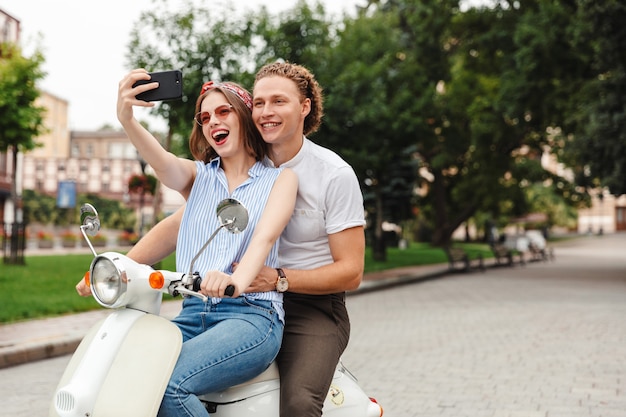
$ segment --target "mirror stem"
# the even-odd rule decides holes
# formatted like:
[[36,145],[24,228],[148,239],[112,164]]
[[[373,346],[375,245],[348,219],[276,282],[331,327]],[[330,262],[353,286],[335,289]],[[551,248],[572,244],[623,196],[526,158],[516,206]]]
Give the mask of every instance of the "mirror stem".
[[95,258],[97,255],[97,253],[92,245],[92,244],[85,231],[85,229],[89,229],[93,227],[91,223],[88,223],[90,224],[80,226],[81,233],[88,244]]
[[189,275],[187,276],[192,276],[194,271],[193,270],[193,269],[195,262],[203,252],[219,231],[229,223],[225,223],[225,224],[220,225],[213,233],[207,241],[193,258],[190,265]]

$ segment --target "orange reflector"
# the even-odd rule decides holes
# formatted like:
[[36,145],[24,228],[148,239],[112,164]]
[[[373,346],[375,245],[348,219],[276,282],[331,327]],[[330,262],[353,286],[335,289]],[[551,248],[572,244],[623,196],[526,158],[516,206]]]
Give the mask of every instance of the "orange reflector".
[[149,283],[152,289],[159,289],[163,288],[165,281],[165,279],[162,273],[158,271],[155,271],[150,274],[149,279]]
[[382,417],[384,413],[383,408],[378,402],[377,400],[371,397],[369,397],[370,401],[378,405],[379,409],[380,409],[380,413],[379,417]]
[[90,273],[91,272],[87,271],[84,276],[83,279],[87,287],[90,287]]

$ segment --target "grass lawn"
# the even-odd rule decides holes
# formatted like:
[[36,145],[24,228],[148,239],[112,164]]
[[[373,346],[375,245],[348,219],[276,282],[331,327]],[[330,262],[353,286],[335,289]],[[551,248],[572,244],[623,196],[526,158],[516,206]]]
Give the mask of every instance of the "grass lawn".
[[[93,257],[89,254],[83,255],[37,256],[26,256],[26,266],[3,265],[0,269],[0,323],[5,323],[49,316],[55,316],[91,310],[101,307],[90,297],[85,298],[77,295],[74,287],[88,269]],[[413,243],[405,251],[394,248],[387,249],[387,262],[376,262],[372,260],[370,247],[366,250],[365,263],[365,273],[412,265],[446,263],[447,259],[443,250],[421,243],[417,244]],[[482,251],[484,257],[491,256],[487,245],[477,244],[462,244],[471,255]],[[161,268],[173,270],[175,266],[174,254],[162,261]]]
[[[85,311],[101,308],[97,302],[91,297],[79,297],[75,290],[75,286],[88,269],[93,258],[91,254],[82,255],[38,256],[26,256],[26,266],[8,265],[4,264],[0,266],[0,323],[4,323],[49,316],[54,316]],[[172,256],[163,261],[162,268],[174,268],[174,257]]]

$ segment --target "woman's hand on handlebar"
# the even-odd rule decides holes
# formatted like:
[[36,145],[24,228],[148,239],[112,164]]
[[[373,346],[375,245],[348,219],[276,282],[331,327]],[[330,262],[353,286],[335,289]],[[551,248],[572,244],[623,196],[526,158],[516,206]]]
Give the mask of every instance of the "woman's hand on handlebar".
[[[238,297],[240,293],[235,283],[232,279],[231,275],[218,271],[208,271],[201,283],[199,292],[209,297]],[[231,290],[232,294],[226,289],[230,286],[232,286]],[[233,287],[235,291],[232,291]]]

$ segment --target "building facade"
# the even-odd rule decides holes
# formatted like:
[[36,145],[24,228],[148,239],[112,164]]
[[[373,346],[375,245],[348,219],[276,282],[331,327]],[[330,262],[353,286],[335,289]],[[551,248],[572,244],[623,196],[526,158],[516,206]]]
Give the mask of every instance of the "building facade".
[[[26,154],[23,160],[23,188],[56,197],[60,184],[74,181],[77,194],[96,194],[101,197],[120,201],[139,211],[139,197],[128,194],[128,182],[131,176],[142,173],[142,163],[135,148],[123,131],[110,130],[90,131],[70,131],[66,141],[62,129],[58,129],[59,139],[49,141],[43,140],[44,146]],[[170,214],[184,203],[184,199],[177,193],[161,185],[159,192],[159,211]],[[145,218],[152,218],[154,202],[152,196],[146,196],[141,208],[141,215]],[[148,165],[146,172],[151,173],[151,169]],[[58,145],[65,142],[64,146]]]

